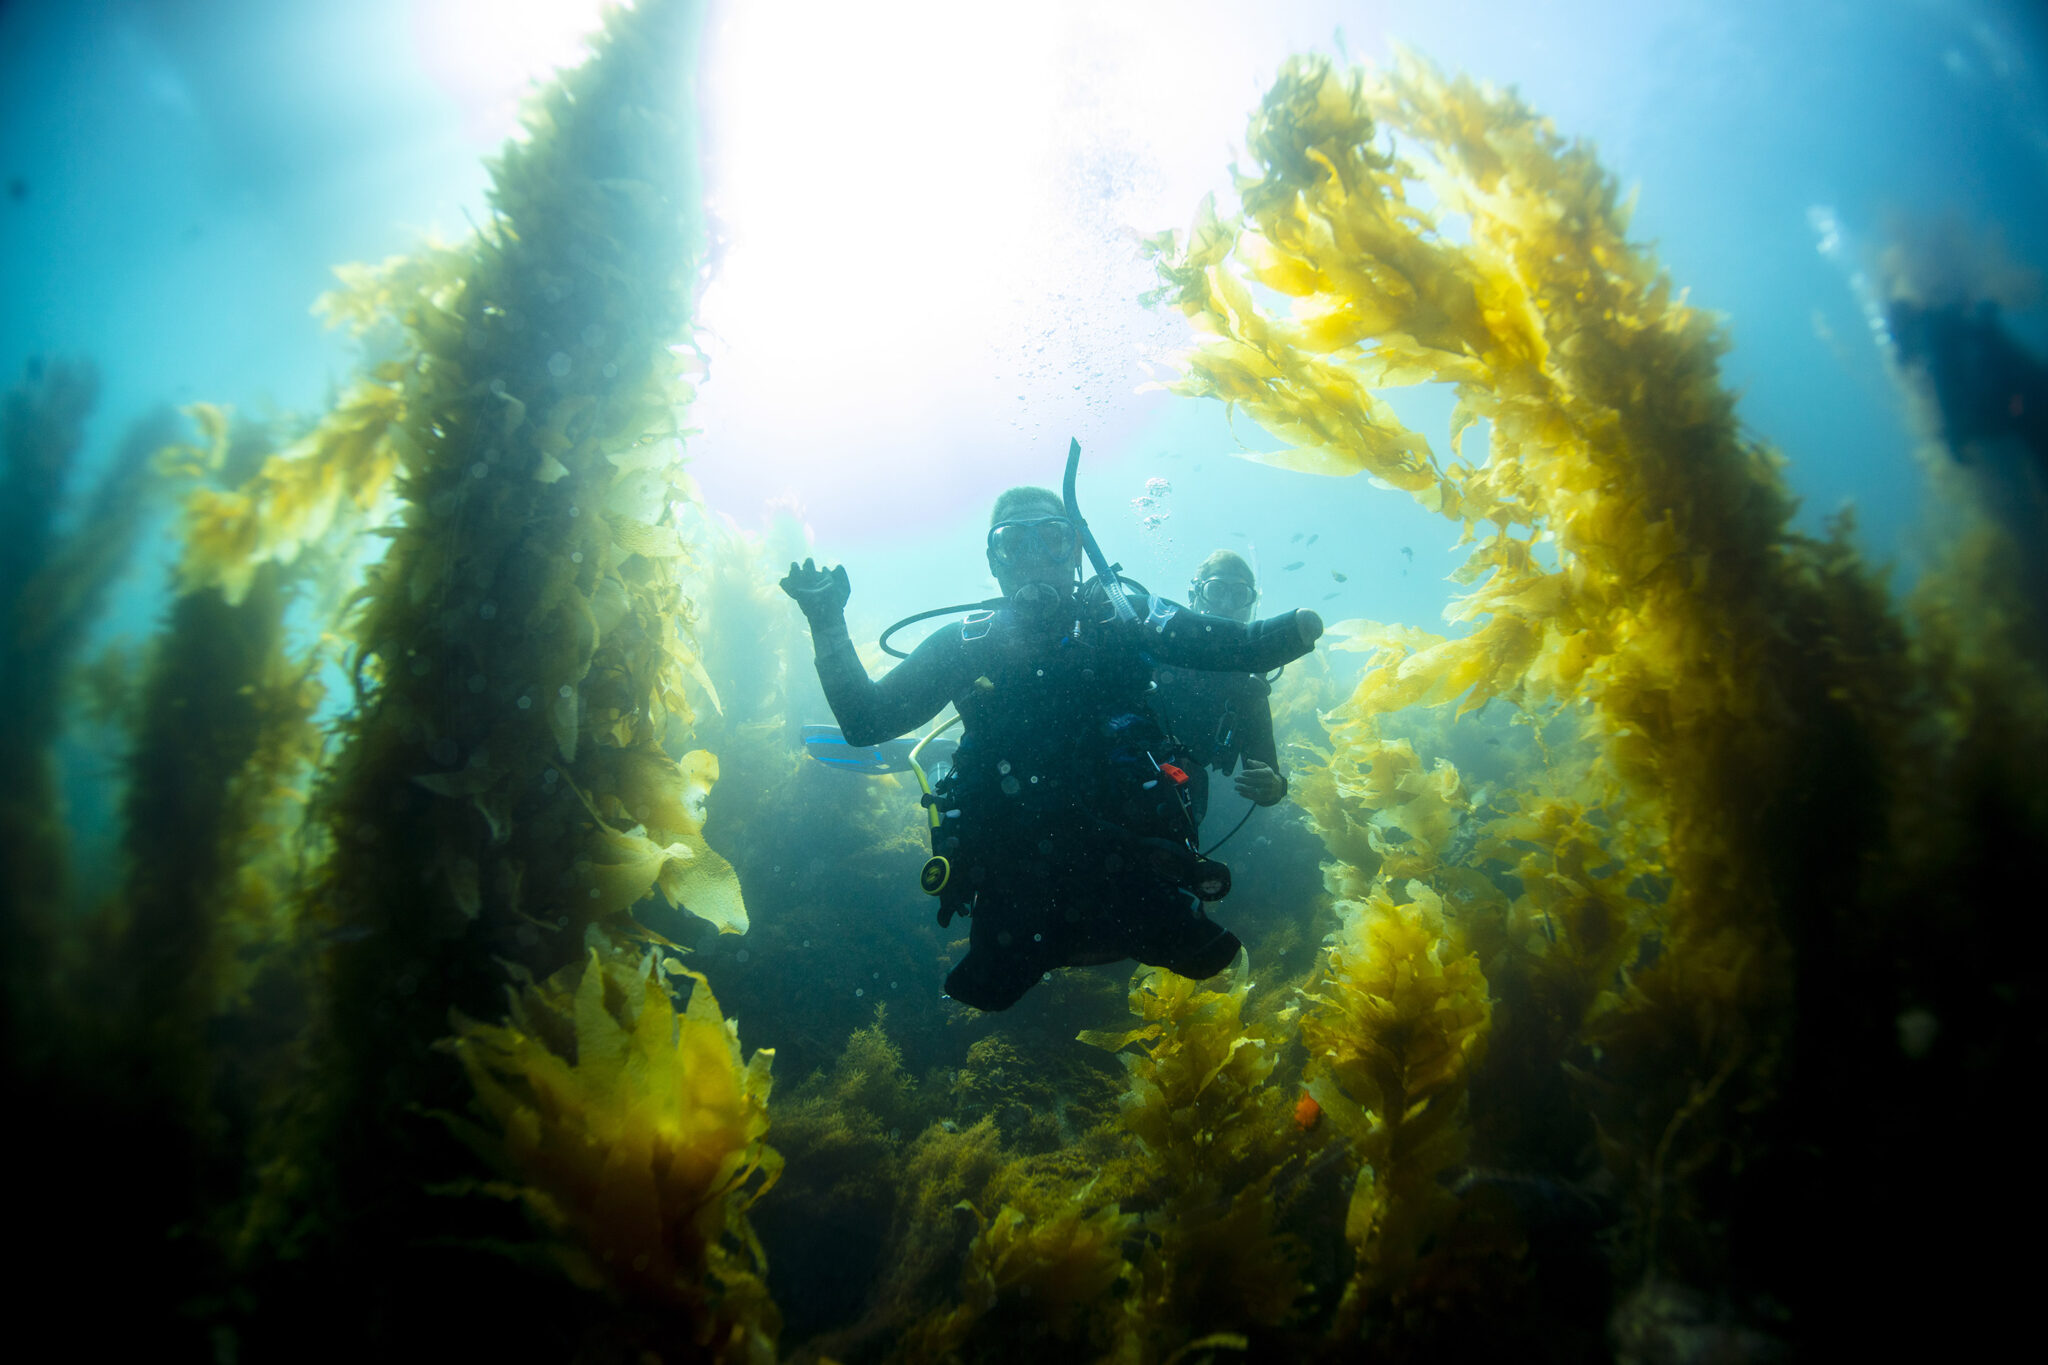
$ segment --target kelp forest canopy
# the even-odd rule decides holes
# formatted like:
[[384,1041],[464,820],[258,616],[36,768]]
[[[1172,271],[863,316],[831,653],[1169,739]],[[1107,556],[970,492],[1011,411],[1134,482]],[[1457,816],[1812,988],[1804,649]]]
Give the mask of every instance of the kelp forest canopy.
[[[492,169],[490,211],[470,237],[341,274],[319,311],[363,339],[363,366],[317,419],[253,421],[222,400],[140,424],[68,533],[56,512],[95,386],[82,362],[44,365],[9,395],[0,547],[10,725],[1,751],[9,1078],[38,1135],[28,1194],[37,1290],[73,1297],[117,1225],[133,1265],[113,1289],[176,1356],[498,1355],[593,1360],[1399,1359],[1467,1355],[1702,1360],[1937,1339],[2021,1299],[1998,1232],[2041,1211],[2017,1149],[2043,1002],[2031,852],[2048,832],[2048,675],[2025,538],[1945,466],[1930,476],[1959,525],[1942,563],[1902,598],[1859,555],[1846,517],[1821,539],[1793,531],[1781,456],[1744,431],[1719,367],[1727,338],[1634,240],[1615,178],[1517,97],[1402,54],[1385,69],[1292,59],[1251,117],[1233,190],[1146,243],[1161,283],[1147,303],[1188,319],[1171,391],[1225,404],[1272,440],[1263,463],[1377,482],[1443,517],[1465,552],[1448,624],[1348,621],[1272,698],[1306,834],[1247,860],[1228,911],[1249,952],[1208,983],[1149,969],[1062,972],[1027,1017],[976,1016],[924,989],[964,940],[911,892],[924,843],[915,791],[893,777],[853,781],[798,758],[810,650],[774,580],[798,533],[744,534],[714,515],[686,472],[694,299],[707,268],[692,80],[701,15],[681,0],[613,12],[586,62],[541,91]],[[122,873],[104,903],[77,904],[49,739],[68,712],[118,735]],[[83,651],[134,526],[174,505],[182,547],[157,635],[129,653]],[[1456,392],[1448,432],[1408,430],[1382,394],[1428,382]]]

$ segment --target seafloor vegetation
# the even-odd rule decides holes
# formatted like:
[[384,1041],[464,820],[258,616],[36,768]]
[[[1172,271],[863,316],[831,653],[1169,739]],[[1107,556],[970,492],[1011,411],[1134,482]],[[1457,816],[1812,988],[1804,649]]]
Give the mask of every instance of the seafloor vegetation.
[[[910,889],[922,853],[915,801],[895,779],[853,780],[797,758],[809,654],[772,577],[788,551],[709,516],[683,468],[693,299],[704,267],[690,84],[697,17],[681,0],[645,0],[532,105],[473,236],[342,275],[323,312],[364,339],[363,370],[316,420],[253,423],[220,406],[138,430],[81,516],[58,519],[93,385],[83,366],[42,366],[7,399],[0,535],[6,1021],[27,1304],[107,1304],[67,1328],[79,1342],[170,1356],[894,1361],[1496,1358],[1746,1360],[1944,1338],[2015,1305],[2041,1203],[2024,1144],[2043,1016],[2034,856],[2048,832],[2048,708],[2037,606],[2013,589],[2023,545],[1945,482],[1957,527],[1944,564],[1898,601],[1852,543],[1795,534],[1779,456],[1742,431],[1717,366],[1726,339],[1633,242],[1613,177],[1514,97],[1404,59],[1385,72],[1292,61],[1252,117],[1234,207],[1154,240],[1159,295],[1193,325],[1176,393],[1225,401],[1281,444],[1271,463],[1381,480],[1464,530],[1454,634],[1353,621],[1335,632],[1363,669],[1315,659],[1288,672],[1274,704],[1310,829],[1241,851],[1231,919],[1251,948],[1224,977],[1066,972],[1009,1015],[984,1019],[936,999],[951,944]],[[70,876],[51,745],[64,716],[119,739],[121,865],[101,897]],[[80,645],[153,499],[180,499],[183,553],[155,639],[86,659]],[[1428,381],[1457,387],[1447,440],[1404,429],[1375,390]]]

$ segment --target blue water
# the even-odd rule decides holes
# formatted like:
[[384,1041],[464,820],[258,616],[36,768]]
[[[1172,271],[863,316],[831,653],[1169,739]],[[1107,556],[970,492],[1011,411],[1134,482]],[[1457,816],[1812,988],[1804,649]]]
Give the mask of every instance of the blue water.
[[[1312,46],[1370,59],[1397,40],[1475,76],[1515,86],[1567,134],[1589,138],[1639,201],[1636,227],[1698,304],[1726,315],[1734,346],[1727,365],[1752,430],[1786,450],[1811,523],[1852,499],[1878,555],[1908,555],[1919,487],[1902,418],[1841,270],[1818,254],[1808,211],[1829,205],[1858,242],[1881,243],[1889,214],[1952,215],[1978,231],[1999,229],[2020,263],[2048,261],[2048,53],[2034,6],[1984,3],[1354,4],[1293,1],[1246,20],[1224,5],[1135,7],[1137,38],[1056,6],[1036,14],[1077,57],[1072,100],[1117,87],[1136,67],[1193,49],[1208,58],[1128,152],[1127,173],[1206,158],[1217,188],[1243,115],[1284,52]],[[380,0],[344,7],[19,1],[0,10],[0,172],[22,191],[0,202],[0,367],[13,374],[31,354],[85,354],[99,363],[105,387],[95,431],[102,445],[145,403],[205,400],[316,410],[352,353],[306,316],[332,265],[406,250],[429,227],[456,235],[481,208],[484,154],[510,126],[490,103],[517,91],[521,72],[451,77],[449,49],[485,10],[453,0]],[[721,409],[717,379],[706,390],[707,434],[691,450],[712,503],[748,526],[762,523],[766,499],[794,487],[822,546],[839,553],[955,547],[947,528],[998,483],[1050,480],[1067,433],[1083,435],[1105,498],[1167,471],[1157,452],[1176,448],[1176,518],[1192,527],[1205,504],[1243,510],[1225,471],[1232,442],[1215,420],[1174,412],[1163,394],[1138,395],[1129,342],[1160,331],[1122,294],[1088,289],[1144,280],[1121,262],[1075,276],[1067,301],[1042,315],[1058,325],[1053,360],[1029,374],[1024,345],[988,356],[1026,386],[1029,428],[993,405],[949,410],[913,367],[880,367],[860,410],[843,415],[836,473],[788,476],[819,452],[776,448],[775,425]],[[813,257],[786,263],[799,279],[816,273],[819,316],[787,318],[780,355],[712,358],[728,389],[748,387],[735,367],[772,364],[799,398],[805,370],[848,363],[832,349],[864,328],[826,307],[838,261],[826,230]],[[945,230],[946,176],[899,173],[924,134],[902,123],[857,129],[902,224]],[[950,293],[1044,285],[992,257],[969,278],[882,282],[910,314]],[[881,48],[933,28],[930,13],[877,5],[860,20]],[[1068,133],[1046,184],[1071,187],[1101,173],[1103,152]],[[1182,223],[1193,204],[1145,221],[1114,221],[1116,201],[1092,231],[1106,241]],[[828,8],[767,6],[794,51]],[[1372,596],[1354,575],[1356,609],[1378,615],[1419,605],[1411,595]],[[815,126],[860,122],[842,103],[808,116]],[[1004,51],[974,47],[957,61],[1000,66]],[[1266,542],[1297,527],[1238,526]],[[731,172],[714,145],[710,192]],[[946,112],[972,130],[976,109]]]
[[[1694,303],[1725,319],[1728,379],[1749,432],[1784,452],[1806,531],[1853,506],[1863,548],[1905,587],[1921,563],[1931,485],[1907,405],[1868,329],[1853,278],[1909,225],[1944,222],[2023,272],[2048,266],[2048,32],[2033,6],[1989,3],[1360,3],[1037,5],[1008,14],[954,5],[714,5],[699,88],[712,233],[689,458],[711,514],[849,567],[857,641],[912,610],[990,594],[981,551],[988,501],[1011,483],[1055,483],[1070,436],[1084,444],[1081,499],[1108,553],[1157,591],[1175,596],[1211,548],[1238,549],[1258,570],[1265,614],[1288,608],[1440,628],[1458,528],[1363,479],[1319,480],[1238,459],[1275,444],[1249,422],[1158,388],[1184,324],[1135,302],[1152,280],[1135,239],[1186,224],[1203,192],[1227,190],[1245,119],[1285,54],[1309,48],[1374,61],[1402,42],[1450,69],[1515,87],[1565,135],[1589,139],[1637,202],[1635,229]],[[252,0],[0,3],[0,383],[43,354],[90,358],[104,381],[78,481],[87,487],[129,421],[156,403],[226,402],[259,413],[318,413],[359,356],[308,311],[339,262],[374,261],[484,218],[487,168],[525,83],[565,59],[592,5],[380,0],[315,7]],[[791,1087],[886,1000],[917,1064],[957,1053],[978,1022],[937,1000],[943,972],[908,877],[888,907],[843,904],[835,831],[720,827],[706,835],[738,864],[758,915],[751,934],[706,941],[699,957],[748,1033],[785,1050]],[[1320,894],[1319,846],[1294,810],[1263,814],[1229,852],[1242,880],[1230,911],[1263,932]],[[80,905],[93,904],[119,869],[114,740],[76,725],[60,746]],[[166,509],[143,539],[93,644],[147,638],[161,614],[173,542]],[[1448,394],[1424,389],[1390,396],[1402,418],[1445,450]],[[1011,1029],[1073,1032],[1045,991],[1007,1018]],[[2037,305],[2007,317],[2023,340],[2048,353],[2048,315]],[[808,675],[792,679],[796,722],[829,718]],[[847,790],[805,767],[817,809],[837,809]],[[1220,789],[1210,830],[1233,824],[1243,805]],[[1291,972],[1314,945],[1290,940]]]
[[[1986,3],[1364,5],[1293,0],[1249,16],[1228,5],[1047,8],[1015,17],[1051,35],[1036,45],[948,29],[944,7],[714,6],[703,83],[708,191],[730,287],[713,265],[693,469],[713,510],[752,530],[793,511],[825,556],[853,566],[857,638],[914,609],[991,592],[978,549],[985,506],[1003,485],[1054,482],[1068,435],[1088,449],[1082,500],[1111,554],[1159,591],[1176,592],[1209,548],[1243,549],[1262,571],[1267,606],[1437,626],[1456,529],[1367,484],[1261,470],[1233,457],[1272,444],[1252,425],[1146,387],[1185,328],[1133,302],[1151,281],[1134,236],[1184,224],[1201,192],[1224,188],[1246,114],[1285,53],[1311,47],[1371,60],[1397,42],[1521,93],[1568,135],[1590,139],[1638,204],[1635,225],[1694,303],[1724,316],[1731,345],[1725,368],[1751,432],[1786,452],[1805,529],[1853,504],[1869,554],[1913,574],[1926,487],[1903,404],[1864,325],[1849,273],[1886,243],[1897,219],[1951,219],[2031,267],[2048,259],[2048,47],[2032,7]],[[33,355],[88,356],[103,378],[80,481],[148,404],[218,400],[261,412],[317,412],[355,360],[354,346],[308,316],[335,264],[407,251],[429,230],[456,237],[483,212],[484,168],[527,81],[575,53],[560,37],[589,22],[590,5],[490,9],[467,0],[376,0],[346,7],[19,1],[0,10],[0,374],[17,375]],[[1044,163],[1017,174],[1016,196],[1050,204],[1043,252],[943,255],[944,270],[863,268],[847,222],[884,215],[903,235],[956,244],[988,231],[987,207],[962,204],[961,173],[1001,180],[1005,106],[974,98],[1019,53],[1035,53],[1059,91],[1042,118]],[[792,63],[812,84],[777,84],[775,102],[813,147],[787,174],[837,174],[807,237],[773,239],[776,297],[755,299],[740,271],[759,223],[716,217],[749,180],[751,93]],[[145,638],[160,607],[170,539],[145,541],[99,636]],[[86,734],[67,750],[68,799],[87,854],[110,825],[104,757]],[[1396,410],[1443,449],[1445,398],[1396,393]],[[817,58],[804,35],[865,45],[866,59]],[[1814,211],[1832,212],[1846,240],[1832,259],[1819,249]],[[2048,346],[2039,312],[2012,318],[2022,335]],[[1152,506],[1133,505],[1155,478],[1173,490]],[[903,84],[928,81],[931,101],[901,100]],[[739,322],[774,312],[766,342]],[[1116,103],[1129,86],[1149,91],[1144,108]]]

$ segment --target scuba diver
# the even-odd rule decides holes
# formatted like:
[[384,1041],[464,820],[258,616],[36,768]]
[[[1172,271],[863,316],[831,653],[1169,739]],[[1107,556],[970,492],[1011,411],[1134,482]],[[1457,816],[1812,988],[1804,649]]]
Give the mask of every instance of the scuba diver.
[[[1228,777],[1236,770],[1234,789],[1257,807],[1271,807],[1284,798],[1289,787],[1279,768],[1270,705],[1270,683],[1263,674],[1193,671],[1163,665],[1155,674],[1154,707],[1176,742],[1176,753],[1188,758],[1189,792],[1194,819],[1199,826],[1208,810],[1209,769]],[[1211,616],[1248,623],[1259,596],[1250,564],[1231,550],[1218,549],[1201,562],[1189,586],[1188,601],[1195,610]]]
[[[1305,609],[1254,622],[1201,614],[1142,592],[1107,564],[1074,503],[1073,484],[1079,449],[1070,447],[1065,499],[1046,488],[1014,487],[995,500],[986,557],[1004,596],[926,638],[901,665],[875,682],[857,656],[843,616],[851,585],[844,568],[793,564],[781,584],[809,620],[820,683],[848,745],[876,745],[923,726],[952,703],[964,728],[949,771],[925,796],[934,850],[920,883],[938,899],[942,927],[957,913],[971,916],[970,947],[945,980],[949,996],[984,1012],[1006,1009],[1053,969],[1133,958],[1198,980],[1225,968],[1241,948],[1238,937],[1209,919],[1203,904],[1228,892],[1228,869],[1197,854],[1183,771],[1168,761],[1167,734],[1146,704],[1155,667],[1262,673],[1307,654],[1322,631],[1321,618]],[[1098,574],[1080,582],[1084,548]]]

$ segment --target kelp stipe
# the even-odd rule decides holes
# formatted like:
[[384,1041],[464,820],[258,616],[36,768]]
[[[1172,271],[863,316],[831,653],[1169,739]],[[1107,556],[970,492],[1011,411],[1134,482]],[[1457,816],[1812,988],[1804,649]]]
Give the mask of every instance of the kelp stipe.
[[1042,1211],[1035,1217],[1006,1203],[988,1220],[969,1207],[978,1223],[962,1272],[961,1302],[910,1327],[890,1359],[903,1365],[925,1365],[958,1360],[996,1361],[1042,1359],[1046,1350],[1080,1351],[1097,1360],[1141,1360],[1148,1323],[1130,1286],[1137,1272],[1124,1254],[1123,1243],[1139,1229],[1139,1219],[1120,1212],[1115,1204],[1097,1206],[1077,1195],[1063,1207]]
[[1423,883],[1410,880],[1399,904],[1381,887],[1364,900],[1339,903],[1343,925],[1328,950],[1324,973],[1301,1016],[1301,1034],[1311,1054],[1308,1089],[1341,1141],[1352,1143],[1359,1170],[1345,1219],[1345,1234],[1357,1258],[1335,1321],[1340,1337],[1355,1334],[1369,1311],[1405,1290],[1426,1245],[1448,1227],[1455,1203],[1442,1178],[1465,1159],[1468,1136],[1468,1091],[1492,1021],[1487,985],[1475,955],[1448,930],[1441,899]]
[[[743,1062],[737,1034],[701,975],[621,950],[595,934],[586,961],[510,992],[511,1022],[499,1027],[461,1018],[452,1043],[492,1125],[471,1139],[504,1172],[505,1186],[551,1235],[553,1251],[571,1278],[588,1289],[606,1289],[636,1307],[665,1310],[646,1345],[666,1357],[749,1363],[773,1358],[779,1319],[762,1277],[763,1253],[746,1216],[748,1208],[776,1182],[783,1160],[765,1140],[772,1054],[762,1049]],[[684,1010],[674,1009],[667,977],[689,993]]]
[[55,552],[56,522],[68,473],[83,438],[83,426],[97,396],[97,374],[89,365],[58,362],[33,365],[26,381],[7,391],[0,443],[0,615],[0,693],[8,718],[0,733],[0,899],[0,971],[5,971],[9,1063],[27,1070],[42,1065],[39,1019],[56,1005],[49,977],[56,948],[51,920],[67,892],[66,842],[57,812],[56,783],[46,747],[57,717],[59,657],[43,647],[30,648],[24,629],[36,605],[31,589]]
[[1241,952],[1217,988],[1153,967],[1136,973],[1129,994],[1130,1009],[1146,1023],[1122,1033],[1084,1032],[1080,1040],[1114,1052],[1126,1070],[1127,1086],[1119,1101],[1122,1123],[1144,1152],[1142,1197],[1158,1205],[1143,1224],[1156,1240],[1131,1291],[1143,1309],[1147,1338],[1162,1358],[1215,1331],[1275,1327],[1289,1322],[1308,1288],[1301,1279],[1306,1257],[1297,1240],[1280,1232],[1276,1180],[1310,1159],[1311,1146],[1289,1117],[1290,1093],[1271,1083],[1279,1048],[1242,1016],[1253,985],[1247,954]]
[[[1373,717],[1414,704],[1474,712],[1496,698],[1519,710],[1537,738],[1571,745],[1472,812],[1468,846],[1426,880],[1485,950],[1493,989],[1529,1018],[1542,1044],[1512,1055],[1542,1072],[1571,1059],[1578,1111],[1592,1119],[1629,1205],[1618,1275],[1727,1283],[1732,1249],[1758,1236],[1763,1154],[1783,1151],[1778,1103],[1791,1030],[1795,952],[1821,946],[1806,930],[1857,877],[1880,826],[1876,769],[1901,701],[1868,691],[1869,661],[1895,660],[1866,576],[1845,547],[1795,537],[1776,457],[1743,437],[1716,369],[1723,342],[1712,319],[1680,301],[1649,255],[1626,241],[1627,206],[1588,148],[1564,140],[1519,101],[1402,57],[1389,73],[1342,73],[1318,58],[1290,61],[1251,124],[1240,221],[1204,205],[1186,239],[1158,239],[1165,289],[1199,334],[1175,391],[1224,399],[1294,448],[1253,458],[1325,473],[1369,472],[1466,528],[1457,638],[1398,628],[1353,628],[1373,656],[1357,692],[1334,712],[1336,750],[1374,742]],[[1431,380],[1457,386],[1448,461],[1395,421],[1372,387]],[[1353,886],[1390,856],[1367,816],[1324,819],[1341,857],[1332,889]],[[1487,1129],[1510,1145],[1487,1160],[1524,1158],[1534,1127],[1505,1117]],[[1490,429],[1490,457],[1477,467],[1458,459],[1460,439],[1481,419]],[[1532,1098],[1523,1079],[1496,1068],[1479,1073],[1518,1087],[1499,1097],[1504,1111]],[[1707,1213],[1750,1210],[1739,1237]],[[1470,223],[1462,242],[1437,229],[1447,213]],[[1290,311],[1278,317],[1249,286],[1281,295]],[[1799,829],[1828,831],[1820,849],[1787,837]]]
[[[34,361],[24,379],[8,389],[0,419],[0,709],[0,865],[0,923],[10,1010],[29,1016],[51,1001],[50,954],[60,951],[54,921],[71,891],[64,833],[49,750],[62,722],[69,670],[112,582],[125,566],[151,495],[158,487],[148,459],[175,431],[175,415],[167,409],[149,413],[131,426],[91,489],[71,488],[100,381],[87,362]],[[74,525],[59,529],[65,502],[84,494]],[[43,1031],[32,1023],[16,1039],[36,1038]]]
[[[368,572],[348,620],[359,703],[343,720],[315,805],[333,852],[310,879],[302,919],[322,950],[304,1110],[279,1128],[247,1238],[279,1278],[278,1305],[338,1292],[330,1273],[361,1276],[394,1246],[420,1264],[374,1274],[385,1287],[518,1272],[449,1248],[507,1240],[503,1216],[424,1193],[427,1185],[459,1178],[465,1160],[418,1111],[460,1111],[460,1074],[432,1049],[453,1008],[478,1019],[494,1012],[507,961],[542,979],[579,956],[588,925],[632,935],[631,907],[650,893],[691,898],[730,931],[746,927],[736,881],[699,836],[715,758],[670,759],[692,720],[684,682],[697,666],[676,584],[685,549],[669,506],[682,493],[677,405],[690,395],[674,347],[687,343],[701,236],[691,120],[696,7],[656,0],[610,16],[589,60],[540,92],[527,110],[527,131],[493,164],[492,215],[470,241],[348,276],[326,311],[355,328],[388,317],[403,340],[396,357],[377,361],[334,416],[234,497],[195,504],[189,572],[232,591],[257,563],[286,560],[341,508],[370,504],[387,476],[398,500],[387,552]],[[427,1296],[406,1301],[451,1340],[469,1330]]]

